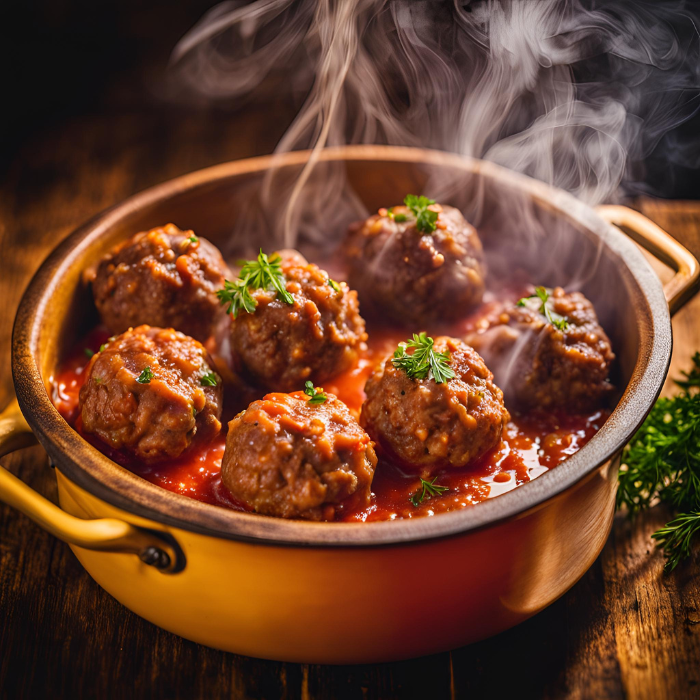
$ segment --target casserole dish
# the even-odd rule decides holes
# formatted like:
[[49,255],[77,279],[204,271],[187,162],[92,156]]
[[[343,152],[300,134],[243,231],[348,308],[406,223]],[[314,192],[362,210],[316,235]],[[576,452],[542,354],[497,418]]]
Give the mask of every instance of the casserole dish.
[[[350,524],[291,521],[226,510],[163,490],[117,465],[80,437],[61,417],[50,400],[51,380],[63,355],[95,320],[81,275],[120,239],[170,220],[217,243],[225,242],[238,212],[236,202],[256,191],[273,160],[267,157],[229,163],[187,175],[141,193],[93,219],[60,244],[35,275],[20,304],[13,334],[12,363],[17,400],[0,417],[0,455],[29,443],[33,432],[56,467],[60,509],[0,468],[0,497],[67,542],[96,582],[134,612],[168,630],[199,643],[245,655],[307,663],[363,663],[409,658],[457,647],[509,628],[549,605],[579,579],[601,551],[613,521],[619,454],[651,408],[664,382],[672,347],[670,316],[696,288],[698,264],[686,250],[643,216],[622,207],[601,207],[597,212],[568,194],[486,162],[425,150],[369,146],[327,149],[320,161],[345,169],[348,184],[369,210],[438,181],[449,183],[451,200],[478,224],[498,275],[498,251],[506,250],[548,284],[565,284],[573,278],[594,302],[618,354],[616,384],[623,389],[611,417],[589,443],[560,466],[502,496],[459,511],[416,520]],[[638,240],[677,271],[665,289],[640,251],[613,223],[630,230]],[[281,174],[292,181],[310,156],[297,152],[274,158]],[[420,618],[425,605],[430,606],[430,620]]]

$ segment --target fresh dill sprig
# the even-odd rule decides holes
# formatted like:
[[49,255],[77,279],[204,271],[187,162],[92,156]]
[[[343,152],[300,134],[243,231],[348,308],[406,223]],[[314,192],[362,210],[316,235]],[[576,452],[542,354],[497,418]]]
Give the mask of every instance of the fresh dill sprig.
[[[417,335],[413,334],[413,338],[399,344],[392,358],[392,363],[395,367],[404,371],[410,379],[424,379],[431,375],[436,384],[442,384],[455,377],[455,371],[449,366],[450,356],[449,352],[436,352],[433,347],[434,341],[432,337],[427,336],[424,331]],[[412,354],[407,353],[407,347],[414,350]]]
[[551,310],[547,303],[550,296],[546,289],[539,285],[535,290],[535,294],[528,297],[523,297],[517,302],[517,306],[526,307],[529,299],[539,299],[541,303],[538,311],[544,316],[548,323],[560,330],[566,330],[569,325],[568,321],[562,316]]
[[663,549],[667,559],[665,569],[672,571],[683,560],[689,557],[691,553],[691,542],[696,534],[700,532],[700,510],[682,514],[672,520],[664,527],[652,534],[652,538],[656,541],[657,545]]
[[325,393],[322,388],[315,388],[313,384],[309,379],[305,383],[304,395],[305,394],[310,397],[309,404],[316,405],[325,403],[328,399],[328,397]]
[[[404,198],[404,203],[411,211],[416,218],[416,227],[421,233],[430,234],[436,230],[437,224],[438,212],[429,209],[430,206],[435,204],[435,200],[422,196],[409,194]],[[396,214],[393,218],[397,221]]]
[[435,484],[437,477],[434,477],[431,481],[427,481],[421,478],[420,480],[422,489],[411,496],[409,499],[412,504],[417,507],[422,503],[424,499],[441,495],[449,490],[449,488],[441,486]]
[[241,310],[251,314],[255,311],[257,303],[250,293],[251,289],[275,290],[279,299],[290,305],[295,304],[292,296],[286,289],[284,276],[281,269],[281,259],[277,254],[270,259],[261,249],[256,260],[240,261],[242,267],[238,279],[233,281],[225,280],[223,289],[216,291],[221,304],[227,304],[226,311],[235,318]]
[[657,400],[648,417],[623,453],[617,497],[617,507],[625,505],[631,515],[649,507],[657,500],[669,504],[680,514],[653,536],[659,546],[663,548],[667,556],[666,570],[671,570],[690,553],[690,541],[700,529],[700,392],[690,390],[700,384],[700,352],[693,356],[694,369],[683,373],[687,379],[676,381],[683,390],[672,398],[663,397]]

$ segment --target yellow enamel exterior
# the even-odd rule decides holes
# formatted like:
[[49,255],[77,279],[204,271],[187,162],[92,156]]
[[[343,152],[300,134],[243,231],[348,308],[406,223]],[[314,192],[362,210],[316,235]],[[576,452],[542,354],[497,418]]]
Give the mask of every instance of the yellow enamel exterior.
[[461,646],[507,629],[549,605],[580,578],[601,551],[613,521],[617,464],[608,463],[566,492],[525,514],[490,528],[442,540],[404,546],[345,548],[277,546],[235,541],[163,526],[111,506],[75,485],[57,470],[60,505],[66,512],[81,518],[119,518],[136,525],[169,531],[177,540],[188,558],[185,570],[173,575],[162,574],[133,555],[92,551],[72,546],[77,558],[98,584],[129,609],[166,630],[207,646],[250,656],[297,662],[339,664],[385,661],[415,657]]

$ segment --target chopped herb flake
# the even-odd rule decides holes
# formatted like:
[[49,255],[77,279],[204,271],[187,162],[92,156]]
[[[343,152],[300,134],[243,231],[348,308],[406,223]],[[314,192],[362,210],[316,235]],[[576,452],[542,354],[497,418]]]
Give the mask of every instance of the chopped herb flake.
[[322,388],[315,388],[312,382],[307,380],[305,383],[305,387],[304,392],[307,396],[311,397],[308,403],[313,405],[317,405],[325,403],[328,399],[327,395],[325,393]]
[[218,383],[218,379],[217,375],[213,372],[208,372],[200,378],[200,385],[203,386],[215,387]]
[[136,381],[141,384],[148,384],[151,380],[155,378],[155,375],[148,365],[140,374]]

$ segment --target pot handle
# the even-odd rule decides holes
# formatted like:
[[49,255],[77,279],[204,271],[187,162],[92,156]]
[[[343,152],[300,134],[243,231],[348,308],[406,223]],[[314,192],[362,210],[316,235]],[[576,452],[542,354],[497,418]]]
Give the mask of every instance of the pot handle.
[[700,282],[700,267],[697,260],[692,253],[651,220],[639,212],[624,206],[616,205],[603,205],[596,207],[597,213],[604,219],[620,229],[653,255],[675,271],[673,278],[663,286],[671,314],[675,314],[694,294]]
[[[164,573],[176,573],[182,570],[185,564],[184,554],[174,538],[168,533],[137,527],[117,518],[107,518],[87,520],[72,516],[36,492],[0,465],[0,500],[22,512],[51,534],[65,542],[91,550],[136,554],[143,562],[156,568]],[[13,399],[9,406],[0,414],[0,457],[37,442],[22,414],[16,399]]]

